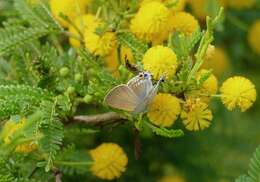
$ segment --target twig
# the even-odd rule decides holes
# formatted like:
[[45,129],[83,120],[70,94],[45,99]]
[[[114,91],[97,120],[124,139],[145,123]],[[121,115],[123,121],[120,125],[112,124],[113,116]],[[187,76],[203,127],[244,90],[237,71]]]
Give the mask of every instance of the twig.
[[55,182],[62,182],[61,177],[62,177],[62,173],[58,170],[54,172],[55,178]]
[[106,112],[108,113],[104,113],[95,115],[84,115],[74,116],[73,119],[74,122],[79,122],[88,124],[93,125],[101,125],[117,121],[125,120],[127,118],[115,112]]

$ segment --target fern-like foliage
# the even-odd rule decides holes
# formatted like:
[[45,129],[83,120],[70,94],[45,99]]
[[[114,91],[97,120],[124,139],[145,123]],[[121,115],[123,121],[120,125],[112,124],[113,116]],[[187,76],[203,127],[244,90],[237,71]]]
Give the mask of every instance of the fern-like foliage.
[[235,180],[235,182],[259,182],[260,180],[260,146],[258,146],[258,147],[253,155],[253,156],[250,161],[248,173],[248,175],[242,175]]
[[0,119],[2,119],[15,114],[25,114],[32,110],[34,107],[39,105],[42,100],[50,98],[50,94],[46,91],[39,88],[35,88],[30,86],[22,85],[0,85]]
[[252,180],[252,182],[259,182],[260,180],[260,145],[256,150],[254,154],[253,155],[252,159],[250,161],[248,174]]
[[40,107],[40,111],[42,115],[39,124],[39,128],[40,132],[42,132],[44,136],[39,142],[40,148],[47,156],[45,166],[46,164],[45,170],[48,171],[52,168],[54,163],[53,163],[58,151],[60,150],[60,146],[62,145],[62,141],[64,136],[64,131],[63,124],[60,122],[57,111],[57,100],[53,101],[55,102],[46,101],[42,103]]
[[188,57],[190,53],[195,46],[201,38],[202,34],[200,30],[201,29],[197,29],[191,36],[188,36],[188,37],[181,33],[175,33],[171,36],[170,37],[168,43],[169,47],[171,47],[177,55],[180,60],[183,60]]
[[251,178],[245,175],[242,175],[236,179],[235,182],[252,182]]
[[145,121],[146,126],[148,126],[156,135],[165,137],[172,138],[180,137],[184,135],[184,132],[180,129],[174,130],[176,129],[169,129],[162,127],[158,127],[152,124],[148,121]]
[[6,160],[2,158],[0,160],[0,181],[3,182],[11,182],[15,180],[15,179],[12,174],[10,170],[8,168],[8,164]]
[[[15,7],[17,11],[24,20],[24,22],[19,21],[20,24],[11,22],[2,24],[6,26],[0,30],[0,55],[17,47],[22,46],[26,44],[31,41],[54,32],[60,31],[61,29],[54,19],[52,17],[47,8],[42,4],[41,6],[37,6],[37,8],[33,9],[26,4],[24,0],[15,0]],[[30,23],[30,26],[27,26],[26,23]]]
[[109,89],[110,89],[114,86],[119,84],[120,82],[120,80],[116,79],[103,67],[99,64],[100,60],[96,60],[89,52],[85,50],[82,50],[79,52],[86,65],[88,68],[89,75],[88,75],[90,79],[89,80],[87,91],[88,94],[95,96],[95,100],[99,102],[103,102],[103,99]]
[[70,145],[63,149],[63,150],[56,159],[55,163],[58,165],[60,169],[63,173],[71,175],[76,174],[83,174],[87,172],[90,165],[91,165],[92,161],[92,160],[88,154],[84,151],[77,150],[74,145]]

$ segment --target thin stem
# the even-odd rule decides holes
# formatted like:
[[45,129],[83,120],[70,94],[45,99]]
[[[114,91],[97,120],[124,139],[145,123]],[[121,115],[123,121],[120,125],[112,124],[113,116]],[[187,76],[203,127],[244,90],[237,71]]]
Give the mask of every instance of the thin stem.
[[229,14],[226,15],[228,21],[233,24],[233,25],[246,32],[248,29],[248,25],[244,22],[240,20],[240,19],[235,16],[233,16],[233,15],[229,13]]
[[209,94],[196,94],[197,96],[201,96],[212,97],[221,98],[221,94],[211,94],[213,95]]
[[74,166],[88,166],[93,164],[93,162],[78,162],[64,161],[54,161],[54,163],[59,165]]
[[117,113],[113,112],[108,112],[106,113],[99,114],[93,115],[88,115],[74,116],[73,119],[74,122],[79,122],[88,124],[93,125],[108,124],[108,123],[121,121],[127,119],[126,117]]

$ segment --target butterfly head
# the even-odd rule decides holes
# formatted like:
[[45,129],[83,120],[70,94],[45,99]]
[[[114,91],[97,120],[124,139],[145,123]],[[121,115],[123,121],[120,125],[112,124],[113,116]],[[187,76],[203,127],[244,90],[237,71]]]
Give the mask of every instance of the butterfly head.
[[148,72],[141,72],[140,74],[139,72],[139,77],[144,80],[146,79],[151,80],[151,74]]

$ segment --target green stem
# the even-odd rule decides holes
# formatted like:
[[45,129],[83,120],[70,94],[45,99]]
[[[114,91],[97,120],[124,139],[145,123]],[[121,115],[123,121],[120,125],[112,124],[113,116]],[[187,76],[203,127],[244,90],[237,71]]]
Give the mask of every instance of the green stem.
[[201,96],[212,97],[221,98],[221,94],[211,94],[213,95],[209,94],[196,94],[197,96]]
[[235,26],[244,31],[247,32],[248,28],[248,25],[244,22],[240,20],[240,19],[235,16],[233,16],[233,15],[229,13],[229,14],[226,15],[228,21]]
[[59,165],[74,166],[88,166],[93,164],[93,162],[79,162],[65,161],[54,161],[54,163]]

